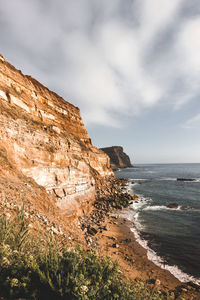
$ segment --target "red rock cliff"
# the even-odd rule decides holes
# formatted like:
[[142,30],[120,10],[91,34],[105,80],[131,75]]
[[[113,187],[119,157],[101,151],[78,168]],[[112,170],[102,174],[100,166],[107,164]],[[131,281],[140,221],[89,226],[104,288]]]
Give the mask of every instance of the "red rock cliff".
[[35,198],[42,197],[41,201],[47,201],[51,198],[59,208],[66,211],[68,215],[73,215],[80,208],[94,199],[95,195],[95,180],[100,176],[108,176],[113,175],[108,156],[100,150],[93,146],[81,118],[79,109],[66,101],[62,98],[42,85],[30,76],[25,76],[0,56],[0,173],[0,189],[6,191],[5,185],[9,186],[9,191],[7,196],[14,197],[18,196],[22,198],[31,194]]

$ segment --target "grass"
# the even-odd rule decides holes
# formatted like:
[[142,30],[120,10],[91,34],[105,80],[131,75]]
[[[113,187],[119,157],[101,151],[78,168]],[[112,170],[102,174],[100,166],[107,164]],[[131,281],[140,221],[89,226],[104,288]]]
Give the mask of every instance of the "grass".
[[167,299],[161,292],[157,291],[153,292],[142,282],[136,282],[130,283],[122,279],[117,263],[108,258],[102,258],[98,257],[95,251],[90,249],[83,250],[79,247],[73,248],[60,248],[58,240],[52,235],[48,234],[45,238],[38,233],[34,238],[29,231],[28,222],[24,215],[24,209],[23,207],[17,211],[13,217],[2,212],[0,218],[0,296],[9,299],[23,298],[28,299],[71,299],[69,300],[78,299],[100,299],[118,299],[122,300],[137,299],[150,299],[154,300]]

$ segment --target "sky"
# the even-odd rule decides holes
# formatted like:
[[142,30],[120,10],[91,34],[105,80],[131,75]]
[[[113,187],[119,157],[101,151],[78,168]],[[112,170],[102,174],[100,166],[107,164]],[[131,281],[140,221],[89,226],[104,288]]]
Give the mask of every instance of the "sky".
[[30,74],[46,86],[60,95],[69,102],[79,107],[86,127],[94,145],[98,147],[121,145],[134,163],[175,163],[200,162],[200,140],[199,136],[200,126],[200,0],[67,0],[0,0],[0,53],[10,62],[25,74]]

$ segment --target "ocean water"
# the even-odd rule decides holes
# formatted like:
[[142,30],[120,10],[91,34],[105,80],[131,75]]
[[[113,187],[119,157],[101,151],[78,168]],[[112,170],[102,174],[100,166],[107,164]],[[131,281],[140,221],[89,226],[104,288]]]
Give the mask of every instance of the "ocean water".
[[[161,267],[167,269],[183,282],[192,281],[200,284],[200,164],[151,164],[147,165],[137,165],[133,168],[119,170],[115,172],[117,177],[126,178],[130,180],[129,188],[141,198],[138,202],[131,205],[127,216],[133,223],[132,231],[135,233],[136,238],[141,245],[147,249],[148,258]],[[166,206],[171,203],[178,203],[178,209],[171,209]],[[195,181],[177,181],[176,178],[195,178]]]

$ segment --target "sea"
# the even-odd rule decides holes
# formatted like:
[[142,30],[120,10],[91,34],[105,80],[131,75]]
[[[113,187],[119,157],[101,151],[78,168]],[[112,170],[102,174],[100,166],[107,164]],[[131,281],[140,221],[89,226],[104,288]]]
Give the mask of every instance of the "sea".
[[[133,167],[134,168],[121,169],[115,172],[116,177],[129,179],[129,187],[130,191],[139,197],[138,201],[134,201],[130,206],[129,210],[125,212],[126,216],[132,223],[131,229],[134,233],[137,240],[143,247],[147,249],[147,255],[149,259],[162,268],[168,270],[182,282],[186,282],[191,281],[200,285],[200,164],[140,164]],[[177,203],[178,209],[168,208],[168,204]],[[177,178],[196,179],[193,181],[177,181]]]

